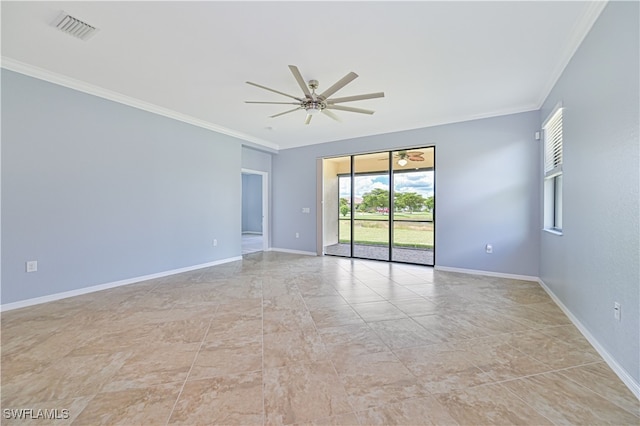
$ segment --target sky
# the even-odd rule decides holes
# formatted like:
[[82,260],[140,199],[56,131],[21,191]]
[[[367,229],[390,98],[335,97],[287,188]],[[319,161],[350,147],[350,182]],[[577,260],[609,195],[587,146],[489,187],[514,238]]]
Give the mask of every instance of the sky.
[[[394,173],[395,192],[414,192],[419,194],[426,198],[433,195],[433,171],[419,171],[421,172],[399,173]],[[355,196],[360,198],[366,193],[376,188],[388,189],[389,185],[389,179],[388,175],[363,175],[355,177]],[[350,198],[350,176],[340,176],[340,197]]]

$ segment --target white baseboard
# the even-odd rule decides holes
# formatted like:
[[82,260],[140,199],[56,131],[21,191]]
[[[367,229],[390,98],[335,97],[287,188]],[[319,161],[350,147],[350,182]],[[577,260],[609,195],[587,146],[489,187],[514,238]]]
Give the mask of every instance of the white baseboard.
[[461,273],[494,277],[520,280],[538,282],[539,278],[535,276],[522,275],[514,274],[503,273],[488,271],[459,268],[443,266],[436,265],[433,269],[440,271]]
[[303,251],[295,250],[280,248],[275,248],[273,247],[268,249],[268,251],[273,251],[287,253],[305,255],[312,256],[316,256],[318,255],[314,252]]
[[10,303],[0,305],[0,312],[12,310],[63,299],[94,292],[136,283],[152,279],[160,278],[181,273],[218,265],[235,261],[243,260],[240,256],[220,260],[162,272],[121,280],[114,282],[101,284],[97,285],[54,294],[38,297]]
[[608,365],[625,384],[638,399],[640,399],[640,383],[636,382],[632,376],[619,364],[588,330],[571,312],[543,281],[539,278],[536,280],[552,299],[578,329],[582,334],[596,350]]

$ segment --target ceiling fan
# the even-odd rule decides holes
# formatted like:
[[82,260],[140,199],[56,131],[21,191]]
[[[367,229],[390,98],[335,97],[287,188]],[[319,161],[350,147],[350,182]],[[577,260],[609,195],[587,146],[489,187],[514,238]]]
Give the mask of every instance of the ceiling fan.
[[[410,161],[425,161],[423,155],[424,153],[420,151],[412,151],[402,150],[397,152],[398,153],[393,156],[398,159],[397,163],[401,166],[405,166]],[[379,161],[387,161],[387,158],[383,158]]]
[[313,116],[319,112],[323,113],[336,121],[341,121],[331,110],[338,110],[366,114],[373,114],[375,111],[347,106],[337,105],[341,103],[375,98],[384,97],[384,93],[382,92],[336,98],[329,98],[336,92],[358,77],[357,73],[351,72],[320,94],[316,94],[315,91],[319,85],[318,80],[310,80],[306,83],[297,67],[289,64],[289,68],[305,96],[298,97],[248,81],[245,83],[261,88],[296,100],[296,102],[277,102],[255,101],[245,101],[246,103],[259,104],[279,104],[296,105],[296,108],[270,116],[270,118],[273,118],[296,111],[301,109],[306,111],[307,115],[305,120],[305,124],[309,124]]

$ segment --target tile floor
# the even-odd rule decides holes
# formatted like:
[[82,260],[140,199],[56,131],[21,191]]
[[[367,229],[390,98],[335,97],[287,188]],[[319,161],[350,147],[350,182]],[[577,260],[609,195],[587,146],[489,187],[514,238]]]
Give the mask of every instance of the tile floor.
[[263,234],[243,233],[242,236],[242,255],[246,254],[258,252],[263,250]]
[[242,261],[2,313],[1,398],[2,424],[30,424],[6,418],[6,409],[59,410],[57,424],[354,424],[483,424],[598,424],[639,425],[639,403],[537,283],[433,271],[428,267],[327,257],[312,257],[270,252],[246,255]]

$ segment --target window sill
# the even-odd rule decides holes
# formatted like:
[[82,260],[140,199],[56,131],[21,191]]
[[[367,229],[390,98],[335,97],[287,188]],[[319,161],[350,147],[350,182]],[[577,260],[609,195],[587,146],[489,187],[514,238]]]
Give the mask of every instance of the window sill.
[[550,228],[546,228],[542,230],[544,231],[551,234],[559,236],[562,236],[563,234],[562,230],[554,229]]

